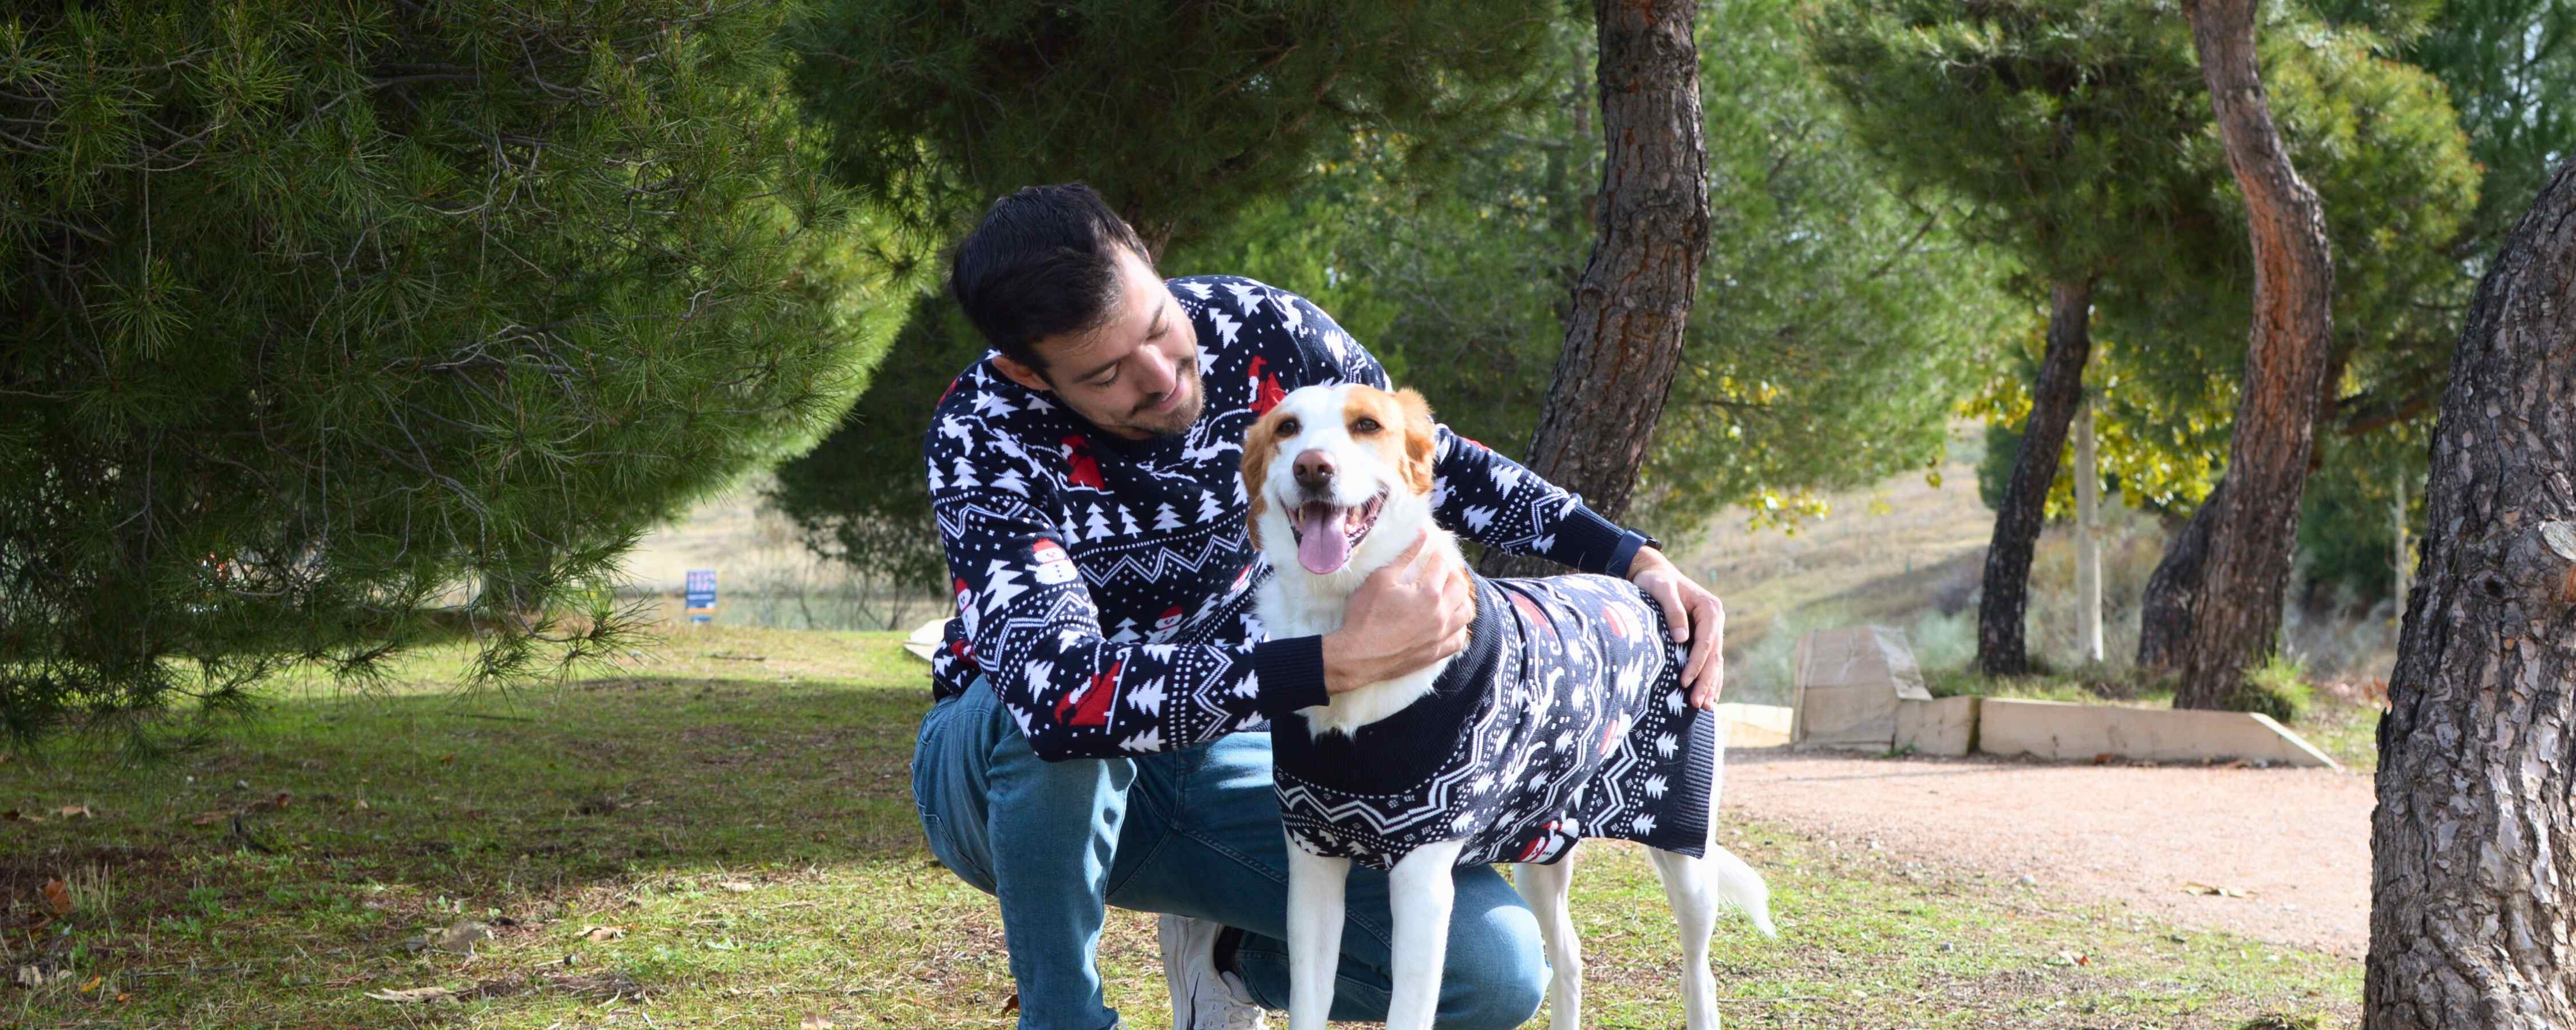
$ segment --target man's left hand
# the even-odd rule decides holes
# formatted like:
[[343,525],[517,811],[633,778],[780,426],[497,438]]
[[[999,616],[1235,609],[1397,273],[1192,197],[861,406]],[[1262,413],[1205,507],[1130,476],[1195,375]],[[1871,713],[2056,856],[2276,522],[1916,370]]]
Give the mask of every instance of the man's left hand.
[[1630,564],[1628,578],[1661,604],[1674,641],[1691,643],[1681,678],[1687,689],[1690,704],[1699,709],[1713,709],[1723,686],[1723,642],[1724,606],[1718,597],[1683,574],[1668,557],[1654,547],[1638,549]]

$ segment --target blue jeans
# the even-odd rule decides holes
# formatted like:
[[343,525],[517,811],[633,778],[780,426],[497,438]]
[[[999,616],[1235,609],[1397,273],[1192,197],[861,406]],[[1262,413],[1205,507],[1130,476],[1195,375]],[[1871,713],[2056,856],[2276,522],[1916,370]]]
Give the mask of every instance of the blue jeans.
[[[1234,965],[1256,1002],[1280,1010],[1288,998],[1286,842],[1272,788],[1270,739],[1266,733],[1240,733],[1194,748],[1125,759],[1038,760],[988,683],[980,680],[964,694],[937,702],[923,721],[913,762],[914,796],[932,854],[969,884],[998,897],[1011,967],[1020,997],[1022,1030],[1098,1030],[1119,1025],[1117,1013],[1105,1005],[1095,958],[1106,906],[1208,919],[1246,932]],[[1440,1027],[1510,1028],[1526,1022],[1544,999],[1548,976],[1538,922],[1511,886],[1489,866],[1457,869],[1456,898],[1437,1020]],[[1389,998],[1391,935],[1386,875],[1355,866],[1347,888],[1345,929],[1332,1019],[1383,1021]]]

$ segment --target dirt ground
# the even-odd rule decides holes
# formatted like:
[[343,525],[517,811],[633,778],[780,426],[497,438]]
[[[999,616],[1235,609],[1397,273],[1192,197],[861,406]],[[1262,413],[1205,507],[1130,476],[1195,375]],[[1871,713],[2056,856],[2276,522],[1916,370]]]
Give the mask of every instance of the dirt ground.
[[[2066,904],[2116,904],[2187,928],[2217,930],[2359,956],[2366,947],[2369,895],[2369,820],[2375,796],[2369,775],[2334,771],[2183,766],[2064,765],[1982,759],[1880,758],[1794,752],[1780,747],[1729,749],[1724,805],[1730,810],[1820,835],[1841,847],[1880,848],[1896,858],[1988,872],[2008,884],[2030,876],[2033,889]],[[2244,896],[2194,892],[2193,883]]]

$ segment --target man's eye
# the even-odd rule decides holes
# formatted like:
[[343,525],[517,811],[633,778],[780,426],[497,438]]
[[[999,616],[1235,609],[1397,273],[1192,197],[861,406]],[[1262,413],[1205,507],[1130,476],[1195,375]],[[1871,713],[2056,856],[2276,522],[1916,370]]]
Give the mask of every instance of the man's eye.
[[1294,418],[1282,420],[1278,428],[1279,436],[1288,437],[1297,435],[1301,429],[1299,422]]
[[1355,434],[1372,434],[1378,432],[1382,427],[1375,419],[1363,417],[1353,423],[1352,429]]

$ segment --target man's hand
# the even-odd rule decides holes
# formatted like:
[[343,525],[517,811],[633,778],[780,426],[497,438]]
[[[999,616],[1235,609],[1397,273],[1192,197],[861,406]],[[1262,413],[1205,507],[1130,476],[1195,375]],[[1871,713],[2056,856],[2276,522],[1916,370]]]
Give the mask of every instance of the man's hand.
[[1674,641],[1692,643],[1680,678],[1687,688],[1690,704],[1701,709],[1713,709],[1723,686],[1723,605],[1718,597],[1686,576],[1658,548],[1641,548],[1631,561],[1628,578],[1661,604]]
[[1327,693],[1340,693],[1414,672],[1461,651],[1467,642],[1467,628],[1473,617],[1473,592],[1466,569],[1438,550],[1425,547],[1427,532],[1389,564],[1369,575],[1349,599],[1343,627],[1322,638]]

